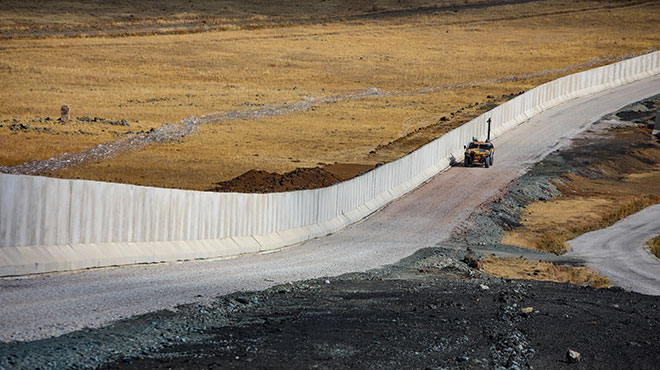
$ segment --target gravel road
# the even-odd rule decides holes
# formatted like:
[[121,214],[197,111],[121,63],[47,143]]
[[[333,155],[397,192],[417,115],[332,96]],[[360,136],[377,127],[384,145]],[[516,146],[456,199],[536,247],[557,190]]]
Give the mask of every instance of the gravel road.
[[589,266],[610,279],[613,284],[635,292],[652,295],[660,295],[660,261],[642,246],[647,240],[660,234],[660,205],[655,205],[647,208],[622,220],[607,228],[584,234],[570,241],[570,249],[566,255],[583,258]]
[[495,196],[529,166],[564,144],[598,118],[627,104],[660,93],[660,75],[573,101],[538,115],[525,124],[511,130],[495,140],[496,162],[490,169],[454,167],[404,197],[392,203],[371,217],[334,235],[312,241],[274,253],[248,256],[233,259],[113,268],[0,280],[0,341],[23,341],[55,336],[82,328],[103,326],[114,320],[161,309],[170,309],[179,304],[196,302],[209,303],[216,296],[243,290],[256,290],[291,281],[366,270],[393,263],[419,250],[447,239],[453,229],[467,218],[475,209]]

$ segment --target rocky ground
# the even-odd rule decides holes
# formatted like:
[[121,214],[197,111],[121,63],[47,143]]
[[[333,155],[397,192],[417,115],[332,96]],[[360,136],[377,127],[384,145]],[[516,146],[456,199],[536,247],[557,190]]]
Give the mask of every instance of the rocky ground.
[[[183,305],[172,311],[160,311],[120,321],[105,328],[84,330],[45,340],[0,344],[0,368],[123,368],[140,369],[163,368],[354,368],[573,369],[655,369],[660,358],[660,297],[630,293],[617,288],[595,289],[590,287],[531,280],[514,280],[489,276],[482,271],[479,260],[485,255],[518,256],[557,263],[580,264],[578,260],[499,243],[504,232],[521,225],[520,210],[530,202],[551,198],[559,193],[555,181],[572,166],[570,158],[584,161],[584,156],[563,156],[570,148],[552,154],[511,185],[501,198],[477,212],[470,226],[458,230],[450,241],[420,251],[396,264],[371,271],[280,285],[260,292],[241,292],[217,298],[211,305]],[[635,128],[649,130],[638,116],[630,115]],[[579,352],[579,358],[567,356],[569,350]]]
[[[566,285],[467,277],[454,270],[428,266],[420,270],[409,269],[406,275],[358,276],[308,282],[304,285],[268,291],[254,296],[227,298],[227,302],[247,306],[230,324],[202,330],[206,338],[202,341],[169,346],[156,353],[134,359],[121,359],[106,368],[438,368],[517,369],[528,368],[556,369],[561,368],[654,368],[658,357],[658,299],[610,290],[598,290]],[[579,351],[582,362],[574,365],[565,356],[569,349]]]
[[[181,306],[177,311],[162,311],[119,322],[106,328],[76,332],[56,338],[27,343],[13,343],[0,345],[0,368],[82,368],[91,367],[144,369],[159,368],[383,368],[556,369],[560,368],[607,369],[653,369],[660,358],[660,298],[625,292],[618,289],[599,289],[556,283],[501,279],[486,276],[463,263],[465,253],[437,247],[423,250],[393,266],[370,272],[282,285],[260,292],[244,292],[218,298],[214,304]],[[579,352],[581,361],[573,364],[565,356],[569,349]]]
[[[92,118],[84,116],[74,118],[69,122],[63,122],[61,118],[54,119],[50,117],[37,117],[27,122],[17,118],[9,119],[3,119],[0,124],[0,128],[6,128],[13,133],[31,131],[40,131],[53,134],[95,134],[82,129],[76,130],[71,127],[71,123],[81,124],[82,123],[93,123],[101,125],[122,126],[129,127],[130,123],[124,119],[114,121],[109,119],[94,117]],[[122,135],[123,133],[112,131],[116,135]],[[52,126],[56,124],[60,126]],[[48,126],[41,126],[44,124]],[[133,133],[129,131],[128,133]]]

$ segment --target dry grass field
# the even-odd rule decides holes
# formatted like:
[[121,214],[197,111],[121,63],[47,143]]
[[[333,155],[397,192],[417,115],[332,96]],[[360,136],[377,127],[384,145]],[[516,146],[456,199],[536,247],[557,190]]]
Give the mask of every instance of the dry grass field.
[[[660,4],[656,1],[396,1],[352,1],[328,0],[315,4],[305,1],[268,1],[114,2],[92,1],[84,2],[3,1],[0,6],[0,72],[3,88],[0,94],[0,165],[10,166],[78,151],[166,123],[176,123],[187,116],[256,109],[333,96],[346,96],[373,88],[392,94],[311,105],[310,109],[276,116],[203,123],[198,134],[172,143],[155,144],[108,159],[46,174],[52,176],[203,190],[253,169],[282,173],[300,167],[312,167],[338,163],[373,165],[398,158],[501,101],[501,96],[522,91],[560,76],[660,48]],[[61,104],[69,103],[73,117],[100,117],[114,121],[125,120],[130,126],[78,121],[66,124],[44,119],[58,117]]]
[[557,265],[547,262],[539,261],[535,261],[523,258],[503,258],[492,256],[487,256],[479,262],[480,268],[487,273],[492,276],[514,279],[519,279],[545,281],[551,281],[581,285],[587,285],[597,288],[607,287],[609,283],[608,279],[597,273],[588,267],[578,267],[561,265]]

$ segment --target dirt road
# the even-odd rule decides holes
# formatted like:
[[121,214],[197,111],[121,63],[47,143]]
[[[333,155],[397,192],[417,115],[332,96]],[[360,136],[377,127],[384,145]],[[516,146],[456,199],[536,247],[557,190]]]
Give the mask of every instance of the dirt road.
[[590,267],[609,278],[614,285],[640,293],[654,295],[660,295],[660,261],[643,247],[644,242],[660,233],[660,205],[655,205],[647,208],[618,222],[610,227],[585,234],[570,241],[571,247],[567,255],[584,258]]
[[629,103],[660,93],[660,75],[651,78],[567,103],[537,116],[525,124],[510,131],[495,140],[496,162],[492,168],[452,168],[368,219],[337,234],[270,254],[247,256],[229,260],[205,261],[108,269],[16,279],[0,279],[0,341],[29,340],[53,336],[87,327],[98,327],[117,319],[191,302],[211,302],[215,296],[243,290],[256,290],[290,281],[366,270],[393,263],[419,249],[433,245],[449,237],[451,231],[479,206],[489,200],[530,165],[557,148],[598,118]]

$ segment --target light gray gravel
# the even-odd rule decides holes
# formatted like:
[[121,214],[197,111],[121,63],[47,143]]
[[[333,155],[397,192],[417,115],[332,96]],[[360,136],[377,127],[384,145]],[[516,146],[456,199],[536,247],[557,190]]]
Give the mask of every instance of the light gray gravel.
[[393,263],[421,248],[432,246],[448,238],[452,230],[483,204],[497,195],[532,164],[542,159],[545,155],[567,143],[569,139],[605,114],[638,100],[660,93],[660,75],[570,102],[539,115],[523,125],[511,130],[495,140],[496,162],[490,169],[454,167],[434,178],[430,182],[391,204],[368,219],[332,236],[315,240],[271,254],[253,255],[233,259],[115,268],[0,280],[0,341],[31,340],[55,336],[85,327],[99,327],[117,319],[161,309],[170,309],[179,304],[197,302],[210,302],[214,296],[242,290],[257,290],[285,282],[366,270]]
[[568,242],[571,247],[566,255],[583,258],[591,268],[609,278],[612,284],[635,292],[652,295],[660,295],[660,260],[650,253],[643,245],[649,239],[660,234],[660,205],[656,205],[647,208],[622,220],[607,228],[584,234]]

